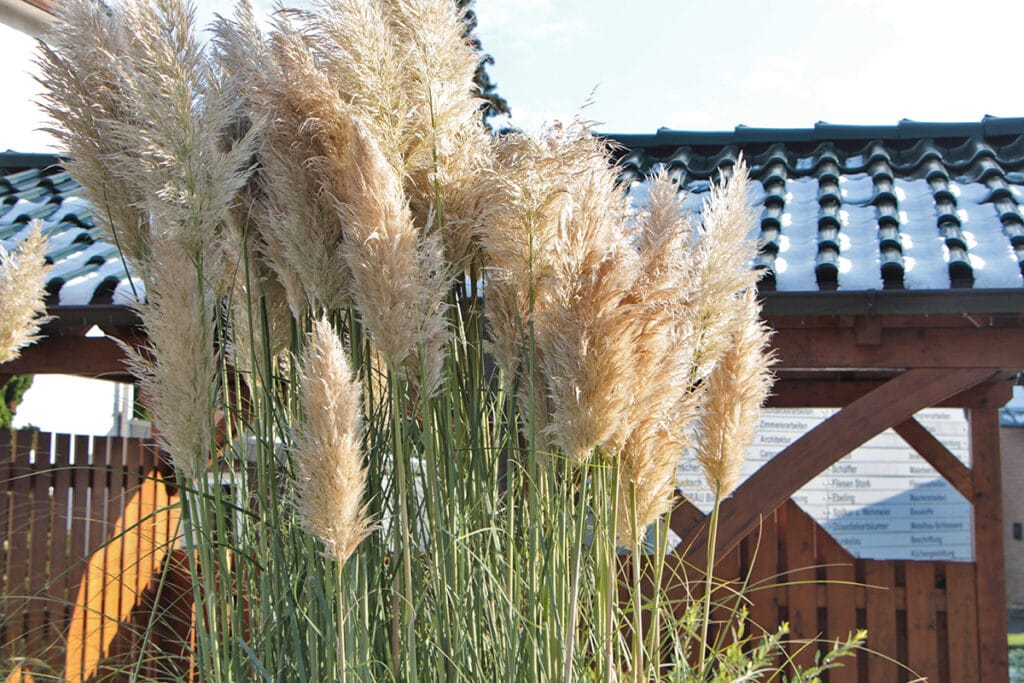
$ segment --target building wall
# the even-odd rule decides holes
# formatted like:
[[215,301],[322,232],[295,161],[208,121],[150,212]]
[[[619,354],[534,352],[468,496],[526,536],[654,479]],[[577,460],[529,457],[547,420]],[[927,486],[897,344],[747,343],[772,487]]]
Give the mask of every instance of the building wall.
[[1017,540],[1014,536],[1014,524],[1020,525],[1021,535],[1024,535],[1024,428],[1007,427],[1001,430],[1001,449],[1003,504],[1007,597],[1010,607],[1024,607],[1024,540]]

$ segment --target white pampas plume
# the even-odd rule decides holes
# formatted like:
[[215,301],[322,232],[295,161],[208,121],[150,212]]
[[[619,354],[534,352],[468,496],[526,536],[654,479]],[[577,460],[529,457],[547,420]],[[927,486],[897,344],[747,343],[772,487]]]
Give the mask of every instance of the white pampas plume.
[[188,250],[176,239],[151,240],[150,278],[147,282],[148,302],[136,307],[145,323],[148,347],[140,351],[123,344],[131,371],[139,378],[145,402],[151,410],[159,444],[169,453],[173,464],[189,481],[200,477],[211,457],[209,430],[217,397],[217,368],[212,340],[216,313],[216,296],[208,280],[200,285],[200,275],[211,275],[209,271],[201,273]]
[[772,380],[770,369],[771,357],[766,348],[771,333],[761,320],[755,290],[746,291],[738,305],[741,314],[736,317],[731,336],[731,345],[715,366],[707,380],[706,398],[703,408],[696,448],[697,459],[716,498],[724,498],[734,490],[739,481],[740,470],[746,456],[746,451],[753,439],[761,407],[768,395]]
[[373,525],[363,501],[367,475],[360,449],[360,384],[354,379],[343,347],[327,319],[315,321],[301,359],[300,394],[305,417],[300,429],[294,454],[297,471],[296,504],[303,527],[325,544],[327,555],[343,566],[361,541],[372,531]]
[[45,278],[51,267],[45,263],[44,257],[48,241],[41,233],[41,221],[32,221],[30,235],[13,252],[8,252],[0,245],[0,364],[16,359],[22,350],[37,340],[40,326],[50,318],[45,317]]

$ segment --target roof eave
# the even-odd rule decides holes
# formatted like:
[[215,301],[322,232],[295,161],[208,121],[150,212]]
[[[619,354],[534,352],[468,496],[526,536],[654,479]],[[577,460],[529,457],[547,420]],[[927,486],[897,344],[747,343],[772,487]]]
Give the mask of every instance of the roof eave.
[[1024,288],[1016,289],[911,290],[885,290],[781,292],[777,291],[760,292],[763,305],[763,314],[767,317],[796,316],[863,315],[867,316],[888,315],[925,315],[1024,314]]
[[662,129],[653,134],[639,134],[599,133],[605,138],[630,150],[708,145],[723,146],[785,143],[864,142],[875,140],[899,141],[906,140],[979,137],[984,138],[1024,134],[1024,117],[1004,117],[986,116],[979,122],[924,122],[905,119],[894,125],[848,125],[819,122],[812,128],[763,128],[739,125],[732,131],[701,131]]
[[131,306],[112,304],[90,304],[73,306],[52,306],[47,308],[47,314],[51,319],[44,325],[42,330],[44,334],[55,333],[71,328],[86,328],[97,325],[105,329],[141,327],[141,320],[136,310]]

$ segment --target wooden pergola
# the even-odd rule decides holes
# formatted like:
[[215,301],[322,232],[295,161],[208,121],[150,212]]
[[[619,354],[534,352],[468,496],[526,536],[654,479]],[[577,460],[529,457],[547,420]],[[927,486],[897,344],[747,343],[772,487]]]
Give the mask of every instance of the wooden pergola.
[[[1024,364],[1024,194],[1019,173],[1024,166],[1024,119],[987,118],[979,123],[932,124],[903,121],[898,126],[816,126],[812,129],[778,130],[740,127],[722,132],[661,131],[653,135],[613,135],[623,182],[632,187],[660,168],[691,193],[705,192],[709,181],[730,173],[742,154],[747,160],[758,195],[760,250],[754,265],[765,270],[761,295],[778,363],[770,408],[838,408],[830,417],[776,454],[744,483],[722,507],[715,575],[762,588],[751,595],[752,626],[771,627],[787,619],[796,641],[841,637],[856,628],[868,628],[868,647],[885,656],[860,655],[856,665],[830,672],[830,681],[907,680],[908,672],[894,665],[897,660],[931,681],[1004,681],[1008,678],[999,415]],[[794,493],[849,453],[890,428],[972,505],[973,558],[970,562],[860,559],[853,556],[792,501]],[[670,523],[682,541],[675,562],[680,572],[703,561],[707,517],[680,495]],[[968,467],[914,417],[930,407],[964,408],[969,427]],[[792,650],[797,661],[810,662],[817,647]]]
[[[817,610],[834,611],[842,602],[811,602],[802,614],[790,599],[786,612],[795,632],[805,638],[842,636],[857,626],[869,629],[869,646],[896,658],[904,648],[910,667],[934,681],[1007,681],[1006,613],[998,411],[1010,398],[1015,377],[1024,366],[1024,291],[988,292],[972,302],[970,295],[896,292],[792,297],[779,293],[766,295],[765,314],[774,331],[773,346],[778,357],[777,380],[769,406],[781,408],[839,408],[834,415],[783,450],[746,481],[722,507],[718,558],[722,563],[744,543],[763,546],[762,530],[776,512],[785,508],[796,491],[852,451],[890,427],[972,504],[974,557],[970,585],[957,587],[972,594],[958,599],[975,611],[957,618],[971,623],[977,646],[938,632],[936,620],[943,616],[949,629],[951,599],[936,602],[935,576],[945,582],[948,572],[928,573],[940,563],[888,563],[902,566],[926,565],[932,617],[907,625],[907,579],[897,586],[893,570],[884,576],[855,576],[851,557],[849,571],[828,578],[890,587],[894,617],[888,625],[871,621],[871,590],[843,596],[861,611],[848,613],[855,620],[828,618],[826,630],[816,617]],[[914,418],[916,413],[930,407],[965,408],[969,419],[971,467],[967,467]],[[691,552],[684,560],[700,565],[705,541],[704,516],[686,501],[679,501],[671,526]],[[761,568],[750,556],[746,567],[732,566],[738,577],[761,581],[786,563]],[[808,519],[803,534],[792,534],[783,544],[808,543],[827,534]],[[866,662],[869,672],[896,673],[879,657]],[[833,673],[832,680],[856,680],[856,667]],[[806,560],[843,562],[844,557],[809,553]],[[947,648],[946,672],[937,666],[944,640]],[[777,594],[763,598],[779,602]]]

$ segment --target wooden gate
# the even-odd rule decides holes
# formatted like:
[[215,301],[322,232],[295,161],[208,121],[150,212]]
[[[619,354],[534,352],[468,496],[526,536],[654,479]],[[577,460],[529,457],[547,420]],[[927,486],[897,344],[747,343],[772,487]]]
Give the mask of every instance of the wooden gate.
[[[976,596],[986,588],[979,585],[976,563],[856,559],[791,500],[764,518],[761,525],[718,559],[715,572],[718,588],[714,597],[718,619],[729,619],[744,605],[750,611],[743,630],[756,636],[774,630],[783,621],[790,625],[787,651],[796,663],[806,668],[838,638],[844,639],[858,629],[868,629],[867,646],[854,659],[844,659],[842,668],[828,672],[829,683],[906,681],[924,677],[933,683],[983,681]],[[668,587],[669,599],[683,605],[693,585],[681,581]],[[666,575],[692,577],[701,570],[675,558]],[[694,518],[702,514],[687,503],[679,511]]]

